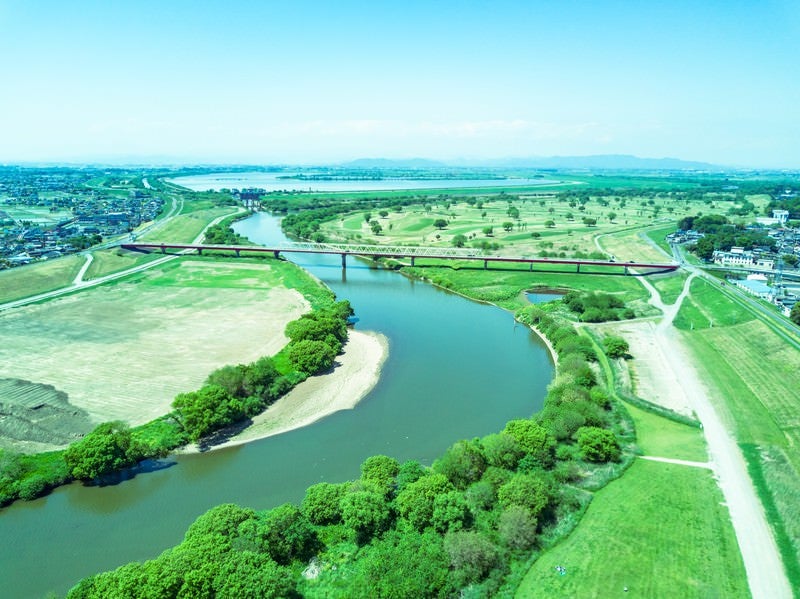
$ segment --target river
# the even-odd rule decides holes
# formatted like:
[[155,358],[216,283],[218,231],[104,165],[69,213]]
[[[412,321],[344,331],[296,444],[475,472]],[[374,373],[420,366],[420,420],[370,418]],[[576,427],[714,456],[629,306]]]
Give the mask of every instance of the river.
[[[0,579],[5,597],[40,597],[51,591],[62,594],[82,577],[132,561],[150,558],[180,541],[191,521],[211,507],[227,501],[260,509],[301,500],[306,486],[321,481],[340,481],[357,478],[361,461],[380,452],[401,460],[416,459],[427,464],[456,440],[499,431],[510,418],[527,417],[540,408],[554,368],[543,342],[526,327],[516,324],[510,314],[492,306],[482,305],[387,270],[373,268],[353,259],[343,272],[339,256],[292,255],[294,259],[333,289],[339,298],[350,300],[359,318],[357,328],[381,332],[389,338],[390,352],[377,387],[353,410],[339,412],[307,427],[241,446],[198,455],[174,457],[119,484],[97,488],[71,483],[34,502],[18,502],[0,512]],[[263,212],[236,224],[237,231],[262,244],[282,240],[277,220]]]

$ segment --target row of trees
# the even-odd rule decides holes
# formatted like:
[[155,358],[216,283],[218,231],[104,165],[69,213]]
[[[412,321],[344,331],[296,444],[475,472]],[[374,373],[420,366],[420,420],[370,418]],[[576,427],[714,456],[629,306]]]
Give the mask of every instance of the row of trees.
[[[502,431],[479,438],[456,442],[428,468],[415,461],[400,462],[382,454],[364,460],[359,480],[341,483],[320,482],[308,488],[300,506],[286,504],[262,513],[228,504],[210,510],[191,526],[181,544],[149,562],[133,564],[85,579],[68,594],[71,598],[118,596],[193,596],[281,597],[285,596],[444,597],[467,593],[473,596],[492,596],[514,590],[508,577],[516,564],[521,564],[585,505],[587,493],[580,489],[622,455],[617,433],[623,429],[606,392],[597,385],[589,361],[597,358],[592,342],[568,324],[534,308],[526,308],[517,317],[544,330],[559,352],[558,373],[547,394],[544,411],[529,419],[512,420]],[[308,341],[322,336],[313,318],[291,327]]]

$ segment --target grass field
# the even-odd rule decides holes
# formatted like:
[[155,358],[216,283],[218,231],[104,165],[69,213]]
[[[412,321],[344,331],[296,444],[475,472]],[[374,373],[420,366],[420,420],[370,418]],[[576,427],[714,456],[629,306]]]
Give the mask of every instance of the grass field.
[[[323,228],[326,238],[335,241],[359,241],[373,243],[435,246],[451,246],[456,235],[465,235],[468,245],[485,242],[501,245],[500,253],[508,255],[566,257],[597,252],[594,238],[599,235],[619,237],[618,259],[665,261],[664,255],[653,247],[641,243],[638,231],[662,219],[658,230],[673,229],[678,216],[703,204],[696,202],[646,198],[592,197],[585,205],[553,196],[530,196],[521,191],[515,191],[507,196],[485,195],[479,199],[468,202],[462,194],[453,197],[443,194],[420,199],[420,204],[405,207],[401,212],[389,211],[388,215],[382,217],[374,211],[370,212],[372,219],[381,225],[382,233],[375,236],[365,218],[366,212],[360,212],[326,223]],[[655,213],[665,206],[672,206],[674,214]],[[447,221],[446,227],[439,229],[433,225],[439,219]],[[584,218],[596,219],[596,224],[590,225],[583,222]],[[493,231],[488,234],[484,230],[490,227]],[[554,221],[550,227],[546,221]],[[627,246],[637,250],[628,251]]]
[[[660,250],[644,240],[645,238],[649,239],[647,233],[651,229],[643,229],[640,225],[635,228],[625,230],[602,236],[599,240],[601,246],[619,261],[627,261],[631,260],[661,263],[670,262],[671,259]],[[675,231],[676,225],[672,219],[668,225],[661,224],[657,230]]]
[[308,309],[308,303],[294,288],[314,288],[319,296],[330,293],[289,263],[280,261],[192,259],[186,258],[95,288],[0,315],[0,378],[23,379],[52,386],[67,393],[71,404],[86,410],[95,421],[121,419],[136,425],[164,414],[177,393],[198,388],[209,373],[219,366],[251,361],[261,356],[274,354],[287,343],[282,331],[287,323]]
[[648,277],[648,280],[658,291],[662,301],[668,305],[674,304],[682,290],[688,275],[685,271],[680,270],[672,273]]
[[705,378],[711,382],[715,407],[733,431],[742,448],[757,490],[765,506],[794,589],[800,588],[800,519],[797,515],[796,497],[800,497],[800,406],[798,402],[797,374],[800,370],[800,354],[781,339],[766,325],[712,286],[702,281],[696,281],[691,290],[692,302],[681,308],[676,321],[697,360],[698,367]]
[[110,249],[92,252],[93,260],[84,276],[84,280],[87,281],[147,263],[159,258],[162,255],[155,253],[149,254],[145,253],[131,252],[119,249]]
[[[619,479],[596,493],[578,528],[566,539],[542,555],[528,572],[515,595],[520,598],[591,598],[628,597],[711,598],[728,599],[749,596],[744,570],[735,537],[719,490],[709,470],[638,459]],[[567,569],[563,577],[555,570],[557,565]]]
[[0,303],[7,302],[58,289],[70,285],[86,260],[83,256],[72,255],[55,260],[40,262],[0,272]]
[[183,213],[171,219],[163,226],[140,237],[139,241],[161,241],[177,243],[190,243],[200,234],[207,224],[215,218],[229,213],[234,210],[230,207],[213,207],[194,210],[188,213]]

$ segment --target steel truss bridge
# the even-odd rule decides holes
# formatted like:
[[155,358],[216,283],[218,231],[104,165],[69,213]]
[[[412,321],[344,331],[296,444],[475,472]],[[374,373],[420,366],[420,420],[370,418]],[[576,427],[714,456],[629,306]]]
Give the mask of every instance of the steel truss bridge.
[[508,263],[529,264],[530,270],[534,271],[534,265],[555,265],[575,267],[575,272],[590,274],[627,274],[639,276],[673,271],[679,268],[678,263],[660,263],[620,262],[605,260],[543,258],[490,255],[479,249],[462,248],[351,244],[316,243],[306,242],[287,243],[270,246],[249,246],[131,242],[119,244],[122,249],[138,251],[159,251],[166,254],[168,250],[183,253],[196,252],[201,255],[205,252],[234,252],[237,257],[243,252],[250,253],[272,253],[276,259],[283,253],[304,253],[341,255],[342,268],[346,268],[346,256],[369,257],[375,259],[381,258],[408,259],[411,266],[415,266],[417,259],[422,258],[442,260],[482,261],[485,269],[492,264]]

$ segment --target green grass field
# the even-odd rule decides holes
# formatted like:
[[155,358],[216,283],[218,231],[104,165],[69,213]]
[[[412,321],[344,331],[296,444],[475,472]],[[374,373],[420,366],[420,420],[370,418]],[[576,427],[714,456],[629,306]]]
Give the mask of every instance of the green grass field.
[[209,222],[218,217],[232,212],[236,209],[229,207],[211,207],[207,208],[193,209],[187,213],[185,212],[171,219],[161,227],[140,237],[139,241],[162,241],[176,243],[191,243],[202,231]]
[[[518,598],[592,598],[627,597],[712,598],[727,599],[750,596],[737,543],[720,492],[709,470],[638,459],[619,479],[596,493],[580,524],[567,539],[546,552],[534,563],[516,593]],[[567,569],[563,577],[556,570],[557,565]]]
[[683,329],[683,337],[692,350],[701,373],[712,385],[715,407],[733,431],[742,448],[757,490],[765,506],[792,584],[800,589],[800,520],[797,516],[796,499],[800,494],[800,408],[797,392],[797,374],[800,370],[800,354],[750,312],[707,283],[695,280],[691,289],[691,302],[682,307],[675,324]]
[[84,276],[84,280],[87,281],[118,272],[150,262],[161,257],[161,254],[132,252],[119,249],[110,249],[92,252],[93,260]]
[[652,276],[647,279],[658,291],[662,301],[668,305],[674,304],[682,290],[688,275],[685,271],[680,270],[668,274]]
[[65,257],[50,261],[40,262],[0,272],[0,303],[7,302],[58,289],[70,285],[86,260],[83,256],[75,255]]

